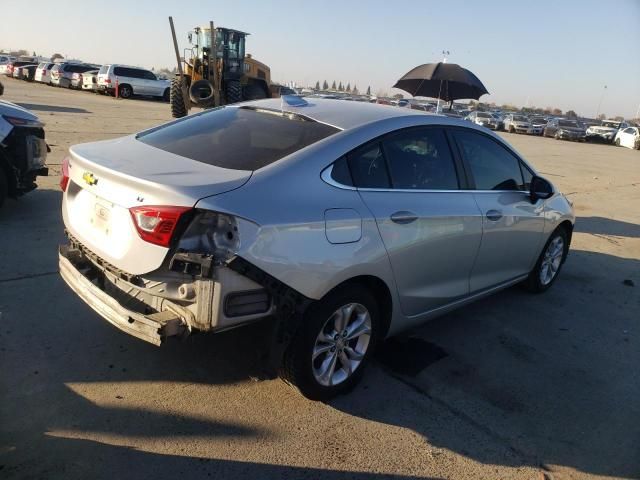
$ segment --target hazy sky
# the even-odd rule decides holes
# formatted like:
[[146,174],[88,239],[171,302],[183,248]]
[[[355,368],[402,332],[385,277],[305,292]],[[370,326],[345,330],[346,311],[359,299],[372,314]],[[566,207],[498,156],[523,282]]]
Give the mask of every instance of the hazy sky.
[[173,67],[175,63],[167,17],[173,14],[179,39],[185,46],[187,30],[212,20],[218,25],[250,32],[246,51],[271,66],[273,80],[282,82],[293,81],[303,85],[314,85],[317,80],[352,82],[362,91],[370,84],[374,93],[380,89],[389,91],[394,81],[416,65],[440,60],[442,50],[451,51],[449,61],[470,69],[481,79],[491,94],[481,100],[521,105],[556,106],[564,110],[572,108],[582,115],[594,116],[603,92],[601,112],[611,115],[634,116],[640,104],[640,0],[430,1],[344,1],[324,0],[304,1],[254,0],[230,1],[110,0],[106,2],[80,0],[1,0],[0,48],[23,48],[47,55],[57,52],[96,63],[116,62],[152,67]]

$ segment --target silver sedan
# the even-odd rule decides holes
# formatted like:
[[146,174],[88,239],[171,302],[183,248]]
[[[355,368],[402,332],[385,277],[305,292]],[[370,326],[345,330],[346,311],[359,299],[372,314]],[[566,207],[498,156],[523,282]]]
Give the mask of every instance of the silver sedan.
[[571,203],[504,141],[489,130],[457,119],[373,104],[290,97],[251,102],[210,110],[124,138],[73,146],[63,165],[63,217],[70,241],[60,247],[60,273],[68,284],[88,305],[119,329],[158,346],[169,337],[198,332],[219,332],[267,317],[273,318],[274,332],[270,345],[272,364],[309,399],[327,399],[356,385],[377,343],[389,336],[519,282],[536,293],[552,286],[568,253],[574,222]]

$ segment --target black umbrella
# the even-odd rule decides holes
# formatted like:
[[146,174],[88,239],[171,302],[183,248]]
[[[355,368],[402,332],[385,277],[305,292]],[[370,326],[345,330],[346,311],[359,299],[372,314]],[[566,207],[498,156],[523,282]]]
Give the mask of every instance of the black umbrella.
[[397,81],[393,87],[404,90],[414,96],[421,96],[441,99],[447,101],[451,101],[459,99],[477,99],[488,92],[480,80],[470,71],[456,64],[440,62],[438,63],[424,64],[414,68]]

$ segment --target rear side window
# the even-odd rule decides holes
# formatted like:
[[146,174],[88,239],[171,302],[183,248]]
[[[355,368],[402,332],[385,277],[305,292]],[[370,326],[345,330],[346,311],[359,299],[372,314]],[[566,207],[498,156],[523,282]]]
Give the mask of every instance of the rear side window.
[[459,188],[456,170],[446,137],[443,130],[434,128],[426,128],[422,129],[410,129],[383,141],[384,153],[387,160],[393,188],[400,189],[448,190],[455,190]]
[[454,135],[462,153],[470,168],[477,190],[525,190],[519,159],[498,143],[484,135],[476,133],[472,131],[454,130]]
[[391,185],[382,148],[380,143],[373,143],[365,146],[351,153],[348,158],[349,165],[354,184],[360,188],[390,188]]
[[256,170],[338,132],[337,128],[307,119],[301,116],[260,109],[229,107],[222,107],[189,117],[171,124],[165,125],[138,135],[139,141],[163,150],[204,163],[228,169],[245,170]]

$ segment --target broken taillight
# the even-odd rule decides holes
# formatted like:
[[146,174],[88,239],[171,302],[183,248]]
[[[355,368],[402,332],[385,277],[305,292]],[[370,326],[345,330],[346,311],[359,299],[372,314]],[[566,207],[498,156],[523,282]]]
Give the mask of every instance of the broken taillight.
[[138,206],[129,209],[134,224],[139,235],[144,241],[164,247],[169,247],[174,233],[182,215],[191,210],[191,207],[168,206]]
[[69,180],[69,157],[65,157],[63,160],[62,165],[62,175],[60,181],[60,187],[63,192],[65,192],[68,186]]

